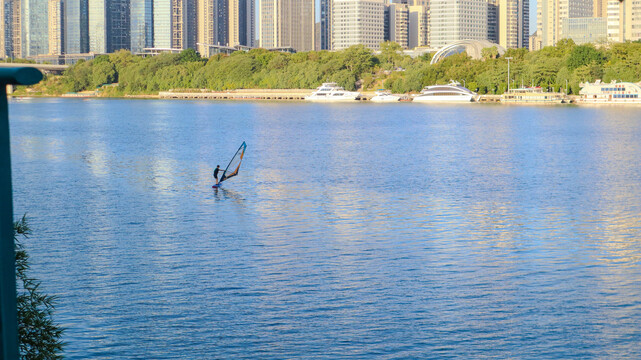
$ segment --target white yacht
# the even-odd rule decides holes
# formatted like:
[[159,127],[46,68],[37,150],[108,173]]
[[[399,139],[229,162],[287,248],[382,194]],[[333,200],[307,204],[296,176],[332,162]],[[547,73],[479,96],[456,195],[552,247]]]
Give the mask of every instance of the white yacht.
[[635,83],[625,82],[617,83],[615,80],[610,83],[604,83],[597,79],[595,83],[583,83],[579,85],[583,88],[580,91],[580,97],[577,101],[578,103],[591,104],[641,104],[641,87]]
[[375,92],[375,96],[370,99],[370,101],[375,102],[396,102],[400,101],[401,97],[396,95],[390,94],[392,93],[383,89],[380,89]]
[[343,88],[339,86],[335,83],[323,83],[317,90],[310,95],[305,97],[305,100],[309,101],[328,102],[354,101],[360,96],[360,92],[353,92],[347,91]]
[[452,81],[447,85],[438,85],[428,86],[423,89],[420,94],[413,96],[413,101],[416,102],[443,103],[449,103],[453,102],[458,103],[468,103],[474,101],[478,98],[478,94],[475,93],[464,87],[459,82]]

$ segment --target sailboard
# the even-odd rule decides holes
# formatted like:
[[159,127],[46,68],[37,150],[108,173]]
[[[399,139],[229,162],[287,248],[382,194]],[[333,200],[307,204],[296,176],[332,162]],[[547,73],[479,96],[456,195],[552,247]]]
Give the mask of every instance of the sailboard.
[[243,159],[247,143],[243,142],[223,172],[219,181],[217,185],[216,183],[213,187],[219,187],[222,183],[222,182],[227,180],[237,175],[239,171],[241,163]]

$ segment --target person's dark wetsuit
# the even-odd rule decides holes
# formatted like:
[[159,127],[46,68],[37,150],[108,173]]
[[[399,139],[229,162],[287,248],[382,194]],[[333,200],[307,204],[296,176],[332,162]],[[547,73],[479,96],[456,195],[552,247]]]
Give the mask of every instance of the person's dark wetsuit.
[[217,166],[213,173],[214,179],[215,177],[216,181],[217,185],[219,181],[218,180],[218,173],[220,172],[220,168],[221,167]]

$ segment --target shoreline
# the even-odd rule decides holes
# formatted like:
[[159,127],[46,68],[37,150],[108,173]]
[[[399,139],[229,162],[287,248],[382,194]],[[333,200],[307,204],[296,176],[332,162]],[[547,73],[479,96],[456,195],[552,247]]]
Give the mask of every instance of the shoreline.
[[[156,94],[140,94],[108,95],[93,92],[79,93],[69,93],[60,95],[42,94],[7,94],[8,97],[16,100],[34,98],[59,98],[82,99],[132,99],[155,100],[207,100],[230,101],[299,102],[306,102],[305,97],[311,94],[316,89],[242,89],[222,91],[215,91],[203,89],[186,89],[182,91],[161,91]],[[477,100],[471,103],[482,104],[497,104],[523,106],[580,105],[641,105],[641,103],[587,103],[581,102],[579,96],[569,94],[566,101],[562,103],[542,102],[501,102],[501,95],[485,94],[480,96]],[[343,103],[359,103],[368,102],[375,95],[375,91],[362,91],[361,96],[352,102],[340,102]],[[440,103],[423,103],[423,105],[436,105],[459,104],[454,102],[450,103],[446,102]],[[412,103],[412,101],[399,101],[396,103]],[[413,94],[401,94],[410,98]],[[329,104],[334,104],[337,102],[319,102]]]

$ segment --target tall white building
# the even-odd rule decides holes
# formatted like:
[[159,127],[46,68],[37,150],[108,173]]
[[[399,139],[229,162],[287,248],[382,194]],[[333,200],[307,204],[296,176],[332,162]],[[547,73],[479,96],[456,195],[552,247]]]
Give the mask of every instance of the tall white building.
[[198,28],[197,35],[197,49],[200,54],[205,57],[212,55],[211,50],[211,45],[220,46],[226,46],[228,41],[227,39],[228,27],[228,9],[226,0],[197,0],[197,7]]
[[633,41],[641,39],[641,2],[637,0],[633,1],[627,0],[622,1],[614,0],[609,0],[607,3],[607,35],[608,41],[615,42]]
[[529,0],[498,0],[498,44],[505,48],[528,48],[529,38]]
[[593,0],[537,0],[537,27],[541,32],[542,46],[548,46],[555,45],[558,41],[562,39],[563,29],[563,19],[570,18],[576,18],[591,17],[593,14]]
[[255,4],[254,0],[228,0],[228,38],[229,46],[235,46],[239,45],[251,47],[255,47]]
[[389,5],[387,10],[389,25],[389,40],[398,44],[404,49],[409,49],[409,6],[405,4],[394,3]]
[[429,46],[428,37],[428,8],[424,5],[413,5],[409,7],[409,25],[408,38],[409,48],[412,49],[416,47],[424,47]]
[[48,41],[49,54],[56,55],[60,55],[65,53],[64,44],[65,46],[64,35],[64,5],[62,0],[49,0],[48,5]]
[[314,0],[262,0],[260,3],[260,46],[266,48],[279,48],[290,47],[298,51],[308,51],[315,50],[316,46],[315,25],[315,5]]
[[440,48],[452,42],[460,40],[486,40],[488,36],[488,5],[486,0],[431,0],[430,5],[429,33],[430,39],[430,46],[436,48]]
[[385,0],[332,0],[332,8],[331,31],[332,49],[337,50],[344,49],[357,44],[362,44],[372,49],[379,49],[380,45],[384,40],[384,32]]

